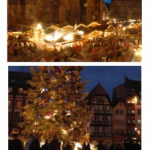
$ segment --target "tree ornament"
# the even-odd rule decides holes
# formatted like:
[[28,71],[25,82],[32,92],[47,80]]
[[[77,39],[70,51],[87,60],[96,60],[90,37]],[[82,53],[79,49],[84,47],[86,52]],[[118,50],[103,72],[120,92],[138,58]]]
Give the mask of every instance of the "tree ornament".
[[55,117],[52,116],[51,119],[52,121],[56,121]]
[[46,101],[42,100],[42,104],[45,104],[45,102]]

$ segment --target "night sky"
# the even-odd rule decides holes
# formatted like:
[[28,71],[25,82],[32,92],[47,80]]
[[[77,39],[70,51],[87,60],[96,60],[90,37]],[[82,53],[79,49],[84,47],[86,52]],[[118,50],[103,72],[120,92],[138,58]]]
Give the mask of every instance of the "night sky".
[[[88,66],[84,68],[84,69],[81,73],[82,79],[83,81],[88,80],[88,83],[86,84],[86,88],[85,90],[89,92],[99,83],[102,85],[105,90],[109,95],[110,99],[112,99],[112,96],[113,88],[119,85],[124,83],[124,78],[126,75],[129,79],[136,80],[142,81],[141,80],[141,67],[139,66]],[[9,66],[9,71],[29,72],[30,72],[29,67],[23,66],[24,67]]]
[[111,0],[104,0],[106,4],[107,3],[111,3]]

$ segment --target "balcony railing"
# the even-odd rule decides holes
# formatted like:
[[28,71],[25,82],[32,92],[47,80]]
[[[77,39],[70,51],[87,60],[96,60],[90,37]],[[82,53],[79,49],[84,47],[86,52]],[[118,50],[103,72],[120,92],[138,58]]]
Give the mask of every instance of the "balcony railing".
[[112,124],[112,122],[110,121],[92,121],[90,125],[91,126],[105,126],[103,125],[107,126],[111,126]]
[[92,133],[91,137],[111,137],[113,135],[110,133]]
[[106,114],[111,115],[113,113],[109,110],[95,110],[94,112],[95,116],[97,114]]

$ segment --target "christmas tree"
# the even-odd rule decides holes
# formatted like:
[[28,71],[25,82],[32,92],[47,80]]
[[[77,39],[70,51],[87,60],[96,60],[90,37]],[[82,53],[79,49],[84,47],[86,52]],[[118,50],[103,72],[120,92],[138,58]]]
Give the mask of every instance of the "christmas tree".
[[84,99],[88,93],[83,91],[87,82],[88,81],[81,81],[81,77],[80,73],[83,69],[83,67],[71,66],[63,66],[59,67],[55,66],[51,66],[47,67],[38,67],[38,71],[31,67],[32,80],[29,82],[32,87],[28,93],[29,103],[24,107],[24,111],[22,115],[24,119],[24,122],[20,123],[20,128],[21,126],[23,136],[27,136],[32,133],[37,133],[41,134],[44,139],[52,139],[54,135],[58,137],[59,140],[67,141],[68,140],[76,141],[80,141],[84,140],[85,134],[85,128],[86,122],[89,117],[87,110],[87,105]]

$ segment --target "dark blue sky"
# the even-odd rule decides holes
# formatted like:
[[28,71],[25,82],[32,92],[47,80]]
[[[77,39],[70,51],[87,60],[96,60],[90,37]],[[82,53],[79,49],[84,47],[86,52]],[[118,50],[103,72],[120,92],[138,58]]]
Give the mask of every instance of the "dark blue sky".
[[107,3],[111,3],[111,0],[103,0]]
[[[98,83],[102,83],[101,84],[105,90],[109,95],[112,100],[112,94],[113,88],[119,85],[120,84],[124,83],[124,76],[126,76],[130,79],[135,80],[140,80],[141,82],[141,67],[139,66],[88,66],[84,68],[84,69],[81,73],[82,78],[83,82],[84,80],[88,80],[88,82],[86,86],[86,90],[90,92]],[[17,71],[26,72],[30,72],[29,67],[19,67],[9,66],[9,71]]]

